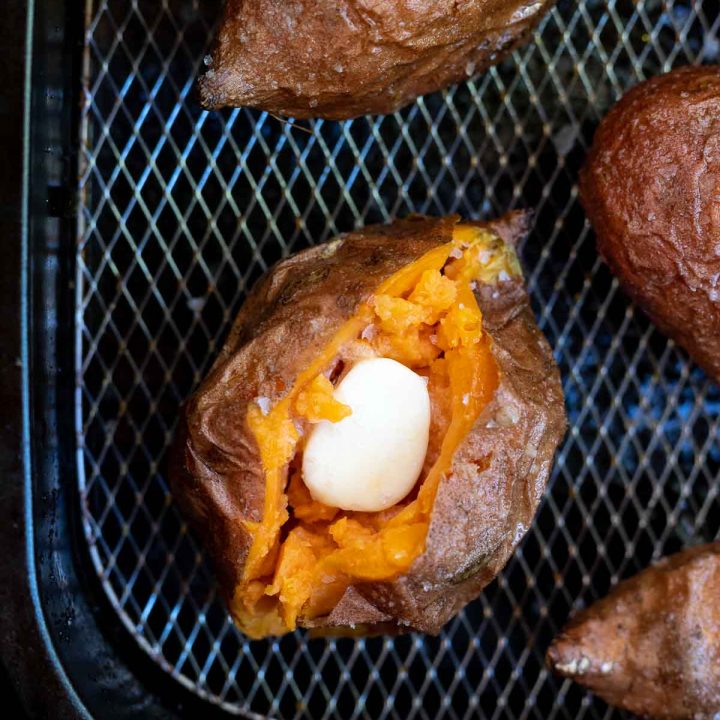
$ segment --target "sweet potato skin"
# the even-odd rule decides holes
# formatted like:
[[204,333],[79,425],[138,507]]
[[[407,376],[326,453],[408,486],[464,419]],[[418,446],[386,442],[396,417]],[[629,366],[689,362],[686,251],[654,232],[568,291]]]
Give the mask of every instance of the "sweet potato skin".
[[619,584],[609,595],[578,614],[552,644],[548,652],[548,662],[555,672],[583,684],[611,704],[642,716],[662,720],[715,720],[720,710],[720,543],[716,542],[679,553]]
[[206,74],[200,80],[200,96],[205,107],[248,106],[298,118],[319,117],[341,120],[366,114],[387,114],[413,101],[417,97],[464,80],[493,64],[525,40],[537,22],[556,1],[480,0],[465,3],[454,0],[235,0],[228,0]]
[[720,190],[720,66],[683,68],[636,86],[611,111],[599,127],[580,182],[581,199],[596,233],[599,251],[628,294],[664,333],[676,340],[715,380],[720,380]]
[[[260,396],[276,399],[292,386],[295,378],[382,281],[432,249],[451,240],[456,217],[440,219],[416,218],[361,230],[297,254],[274,267],[248,297],[211,372],[184,407],[172,460],[171,479],[174,495],[207,544],[225,595],[231,599],[252,540],[240,524],[243,519],[261,520],[264,490],[259,452],[244,420],[248,405]],[[520,279],[478,288],[478,299],[500,371],[499,389],[455,454],[451,475],[440,484],[431,519],[426,550],[403,577],[393,582],[356,584],[350,587],[331,614],[300,625],[316,628],[350,628],[363,625],[367,632],[415,629],[433,633],[496,576],[531,523],[549,476],[554,452],[566,429],[560,378],[547,342],[536,326]],[[517,213],[486,226],[511,245],[525,232],[526,215]]]

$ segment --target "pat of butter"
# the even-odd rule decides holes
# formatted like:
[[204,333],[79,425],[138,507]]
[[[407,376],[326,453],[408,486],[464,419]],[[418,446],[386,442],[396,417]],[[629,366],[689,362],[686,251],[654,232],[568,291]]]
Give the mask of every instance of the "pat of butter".
[[428,446],[431,410],[426,380],[398,362],[384,357],[360,361],[347,373],[334,392],[335,399],[351,408],[353,414],[337,423],[321,422],[312,428],[303,457],[303,479],[314,500],[346,510],[374,512],[386,509],[403,499],[413,488],[421,472]]

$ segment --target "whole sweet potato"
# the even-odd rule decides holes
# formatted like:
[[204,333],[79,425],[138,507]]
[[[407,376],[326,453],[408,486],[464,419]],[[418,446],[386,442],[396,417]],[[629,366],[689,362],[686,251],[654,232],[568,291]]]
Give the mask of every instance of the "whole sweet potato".
[[[297,626],[362,632],[416,630],[435,632],[497,575],[530,525],[548,479],[554,452],[565,430],[562,390],[549,346],[534,323],[513,246],[525,230],[525,215],[515,214],[493,223],[457,225],[458,218],[414,218],[343,235],[331,243],[300,252],[274,267],[248,297],[210,374],[183,408],[171,470],[172,492],[206,543],[233,616],[240,627],[251,637],[282,634]],[[380,513],[345,512],[311,499],[299,473],[303,439],[315,390],[328,384],[360,358],[379,355],[399,361],[426,377],[432,402],[432,420],[425,466],[414,492],[396,506]],[[415,326],[412,319],[419,307],[438,309],[440,290],[456,293],[436,318]]]
[[525,40],[538,20],[554,4],[554,0],[535,2],[512,0],[427,0],[421,3],[416,0],[228,0],[206,73],[200,80],[201,99],[206,107],[249,106],[299,118],[321,117],[336,119],[391,112],[413,101],[416,97],[457,83],[498,62],[503,56]]
[[596,233],[599,251],[625,290],[662,330],[682,346],[716,380],[720,379],[720,67],[686,67],[646,82],[632,89],[611,111],[599,127],[580,184],[582,201]]
[[548,661],[555,672],[583,684],[611,704],[642,716],[662,720],[715,720],[720,714],[720,544],[716,542],[679,553],[621,583],[607,596],[576,616],[553,643],[548,652]]

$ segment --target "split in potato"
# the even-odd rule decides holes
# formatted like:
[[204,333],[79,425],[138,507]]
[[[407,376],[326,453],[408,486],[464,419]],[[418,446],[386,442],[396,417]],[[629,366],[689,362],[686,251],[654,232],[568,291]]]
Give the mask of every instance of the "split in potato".
[[367,114],[388,114],[411,102],[417,97],[457,83],[500,61],[505,55],[528,38],[532,28],[556,0],[476,0],[472,3],[448,0],[227,0],[224,15],[204,76],[200,80],[200,94],[205,107],[248,106],[298,118],[344,119]]
[[[542,495],[565,424],[559,377],[549,347],[532,319],[513,245],[524,230],[524,216],[517,214],[491,224],[457,224],[457,218],[420,218],[365,229],[303,252],[277,265],[248,298],[210,375],[187,404],[180,429],[172,477],[174,493],[207,542],[236,623],[251,637],[283,634],[298,626],[373,631],[415,629],[434,632],[496,576],[529,526]],[[404,407],[389,408],[407,427],[382,429],[381,396]],[[367,381],[395,385],[381,393],[368,390]],[[349,383],[362,386],[359,393],[340,391]],[[312,464],[313,479],[306,484],[304,474]],[[331,439],[342,445],[344,457],[337,453]],[[429,425],[426,419],[423,402],[429,402]],[[337,476],[325,471],[336,464]]]
[[578,614],[553,643],[548,652],[548,661],[555,672],[583,684],[610,704],[655,720],[715,720],[720,714],[720,541],[674,555],[617,586],[609,595]]

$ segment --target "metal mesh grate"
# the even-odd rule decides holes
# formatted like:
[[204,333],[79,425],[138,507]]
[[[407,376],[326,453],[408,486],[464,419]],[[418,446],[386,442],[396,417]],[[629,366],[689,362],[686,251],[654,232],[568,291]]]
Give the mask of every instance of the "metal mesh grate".
[[[76,303],[78,465],[84,526],[93,562],[117,614],[156,662],[194,691],[231,711],[275,717],[351,718],[550,718],[611,717],[611,710],[575,686],[549,676],[543,666],[544,649],[571,611],[605,593],[612,582],[691,542],[720,537],[720,392],[632,308],[599,260],[577,199],[575,179],[597,121],[628,86],[680,63],[720,60],[718,1],[624,0],[561,1],[536,34],[535,42],[477,80],[417,102],[397,115],[343,123],[313,122],[308,133],[251,110],[204,114],[193,97],[194,82],[219,11],[219,2],[183,0],[88,0],[80,182],[81,196]],[[522,252],[536,312],[562,369],[571,427],[535,525],[499,579],[437,638],[415,635],[392,639],[308,640],[301,633],[272,642],[248,642],[234,629],[217,597],[206,561],[170,500],[163,470],[179,404],[204,375],[251,283],[278,257],[344,230],[416,211],[437,214],[457,211],[468,217],[497,215],[512,207],[536,207],[538,225]]]

